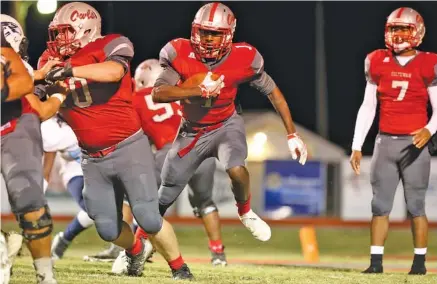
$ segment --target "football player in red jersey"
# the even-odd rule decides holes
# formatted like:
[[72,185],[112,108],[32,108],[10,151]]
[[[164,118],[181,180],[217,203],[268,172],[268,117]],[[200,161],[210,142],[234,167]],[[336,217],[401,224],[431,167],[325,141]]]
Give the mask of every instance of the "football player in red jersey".
[[[83,194],[88,215],[94,220],[97,231],[103,240],[111,242],[126,249],[125,255],[128,259],[128,275],[141,276],[146,258],[143,239],[135,238],[130,226],[122,220],[122,210],[123,199],[126,194],[137,223],[149,234],[154,245],[169,263],[174,277],[192,278],[192,275],[181,257],[173,229],[159,214],[157,190],[153,159],[148,139],[143,133],[138,117],[132,106],[132,83],[130,73],[130,61],[134,54],[132,43],[125,37],[119,34],[101,35],[101,18],[98,12],[90,5],[80,2],[73,2],[64,5],[58,10],[49,26],[49,35],[48,50],[43,56],[40,63],[49,55],[64,60],[64,66],[51,69],[45,77],[46,81],[66,80],[71,91],[59,113],[78,137],[79,144],[83,151],[82,160],[85,188]],[[171,239],[169,247],[167,240]]]
[[[245,166],[247,155],[247,146],[243,119],[237,114],[234,101],[239,84],[246,82],[269,98],[283,120],[288,136],[288,143],[293,159],[298,159],[301,164],[305,163],[307,156],[306,146],[297,133],[286,101],[282,93],[270,76],[265,72],[263,58],[256,48],[246,43],[233,43],[233,37],[236,25],[236,20],[231,10],[220,2],[214,2],[202,6],[194,17],[190,39],[179,38],[171,41],[164,46],[160,53],[160,61],[164,69],[157,81],[153,93],[153,101],[160,102],[182,101],[183,124],[173,145],[166,158],[163,169],[159,200],[161,215],[174,202],[200,164],[207,158],[216,157],[224,165],[232,183],[232,189],[237,203],[239,218],[256,239],[267,242],[271,236],[270,227],[251,209],[250,198],[249,174]],[[199,73],[207,73],[205,79],[197,86],[190,88],[183,88],[176,85],[179,80],[183,81]],[[212,77],[212,72],[221,77],[215,81]]]
[[[425,146],[437,129],[437,54],[416,50],[421,43],[425,33],[424,21],[420,14],[411,8],[402,7],[392,12],[388,17],[385,29],[385,41],[387,49],[378,49],[366,56],[365,71],[367,82],[363,103],[358,113],[352,148],[351,165],[356,174],[360,173],[361,148],[369,129],[373,122],[378,100],[380,104],[379,134],[376,139],[371,168],[371,183],[373,191],[371,233],[371,265],[363,273],[383,273],[382,259],[389,225],[389,215],[392,208],[396,189],[400,180],[402,181],[408,214],[412,219],[412,228],[414,243],[414,260],[409,274],[426,274],[425,261],[428,239],[428,223],[425,211],[425,197],[430,175],[430,153]],[[427,104],[429,100],[433,108],[433,114],[429,122],[427,115]]]
[[[140,117],[144,131],[152,141],[157,149],[155,157],[158,185],[159,186],[161,182],[160,176],[166,155],[171,148],[180,126],[182,116],[181,107],[179,101],[168,103],[154,103],[151,95],[153,87],[159,75],[163,70],[157,59],[149,59],[140,64],[136,70],[135,75],[136,86],[137,90],[133,99],[133,103]],[[224,247],[222,243],[221,230],[218,208],[212,199],[212,193],[214,186],[214,175],[216,171],[216,167],[215,158],[209,158],[202,163],[188,182],[190,186],[189,197],[189,201],[193,209],[195,217],[202,218],[209,241],[209,247],[212,257],[210,262],[214,265],[219,265],[223,266],[227,265],[226,257],[224,253]]]

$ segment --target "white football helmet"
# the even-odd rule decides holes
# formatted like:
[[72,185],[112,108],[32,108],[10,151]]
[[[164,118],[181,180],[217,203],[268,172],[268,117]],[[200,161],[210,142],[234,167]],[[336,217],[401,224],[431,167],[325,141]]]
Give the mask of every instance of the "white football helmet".
[[[228,7],[223,4],[218,2],[203,5],[196,14],[193,23],[192,21],[191,39],[191,43],[198,59],[202,60],[209,59],[219,60],[220,59],[231,50],[233,37],[234,35],[236,24],[236,20],[234,14]],[[201,32],[208,31],[215,33],[221,34],[221,42],[217,44],[201,40]]]
[[82,48],[88,44],[101,36],[101,17],[97,10],[88,4],[81,2],[71,2],[59,8],[49,26],[49,40],[47,44],[49,50],[54,57],[65,57],[70,56],[76,53],[78,49]]
[[21,56],[23,60],[28,61],[27,47],[28,49],[28,39],[24,35],[23,29],[16,19],[10,16],[5,14],[0,15],[1,20],[1,24],[4,30],[5,39],[17,53]]
[[156,59],[148,59],[144,61],[136,68],[134,77],[135,81],[135,86],[136,90],[138,90],[144,88],[153,87],[158,77],[163,70],[163,69],[160,65],[158,60]]
[[[418,12],[413,9],[405,7],[401,7],[392,12],[387,19],[385,30],[385,41],[386,47],[393,51],[397,53],[406,50],[412,49],[417,47],[420,45],[425,34],[425,28],[424,21],[422,17]],[[393,27],[410,27],[410,32],[406,35],[395,30],[393,30]]]

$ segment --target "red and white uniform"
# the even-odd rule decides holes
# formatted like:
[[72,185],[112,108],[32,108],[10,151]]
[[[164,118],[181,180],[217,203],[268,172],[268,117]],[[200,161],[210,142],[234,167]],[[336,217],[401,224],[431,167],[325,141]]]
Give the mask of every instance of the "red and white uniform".
[[429,98],[427,89],[436,78],[437,55],[433,53],[420,52],[404,66],[400,65],[398,61],[389,50],[377,50],[368,55],[369,66],[368,69],[368,81],[377,85],[378,97],[380,104],[380,117],[379,128],[381,132],[393,134],[409,134],[414,131],[423,127],[428,123],[427,109],[427,105]]
[[[272,80],[262,80],[258,83],[257,76],[269,76],[264,72],[264,62],[262,57],[256,48],[246,43],[233,43],[231,51],[215,65],[210,66],[196,59],[195,53],[189,40],[180,38],[171,41],[160,51],[160,61],[161,65],[171,67],[178,75],[179,79],[183,81],[198,73],[206,73],[210,71],[216,74],[224,75],[224,87],[216,98],[204,99],[193,99],[191,104],[182,101],[182,107],[183,117],[189,121],[204,124],[214,124],[225,120],[232,116],[235,111],[235,107],[234,100],[236,96],[239,84],[250,81],[253,86],[265,94],[269,94],[275,86]],[[157,81],[156,85],[166,84],[175,85],[175,79],[167,80],[161,76]],[[270,86],[263,86],[267,81]]]
[[[88,44],[64,62],[74,67],[114,60],[124,65],[126,73],[120,81],[106,83],[72,77],[67,79],[67,83],[71,91],[60,110],[60,114],[74,131],[82,148],[89,152],[97,151],[115,145],[136,133],[140,128],[140,123],[132,105],[132,81],[129,69],[129,63],[124,60],[130,61],[134,53],[132,44],[126,37],[116,34],[112,34],[99,38]],[[39,61],[39,66],[43,66],[48,59],[48,52],[47,50]]]
[[390,50],[376,50],[367,56],[365,62],[365,71],[367,84],[363,103],[358,113],[352,149],[360,151],[361,147],[373,121],[378,100],[380,104],[380,115],[379,130],[384,133],[399,135],[409,135],[414,131],[425,127],[429,129],[432,135],[436,130],[436,121],[437,115],[428,122],[427,109],[428,100],[431,100],[434,113],[437,106],[437,54],[418,51],[416,55],[408,57],[395,56]]
[[140,118],[142,128],[144,132],[152,141],[158,150],[164,147],[165,145],[173,142],[177,134],[180,124],[182,116],[181,107],[179,102],[165,103],[157,103],[153,102],[151,93],[154,88],[144,88],[135,92],[133,99],[133,105]]

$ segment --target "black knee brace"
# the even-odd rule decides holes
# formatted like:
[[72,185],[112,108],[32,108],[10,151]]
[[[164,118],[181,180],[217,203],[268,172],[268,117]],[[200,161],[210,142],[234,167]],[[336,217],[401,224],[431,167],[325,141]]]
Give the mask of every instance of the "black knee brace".
[[[24,215],[31,212],[24,213],[20,213],[16,214],[16,218],[18,222],[20,227],[23,231],[22,234],[25,239],[29,241],[37,240],[45,237],[51,234],[53,229],[53,224],[52,219],[48,205],[44,206],[45,211],[38,220],[34,221],[29,221],[25,220]],[[49,228],[45,231],[40,233],[26,232],[24,231],[26,230],[30,231],[43,229],[44,228]]]
[[201,218],[213,212],[218,212],[218,208],[216,206],[213,202],[209,202],[211,203],[206,204],[203,206],[199,207],[195,207],[193,208],[193,212],[196,217]]

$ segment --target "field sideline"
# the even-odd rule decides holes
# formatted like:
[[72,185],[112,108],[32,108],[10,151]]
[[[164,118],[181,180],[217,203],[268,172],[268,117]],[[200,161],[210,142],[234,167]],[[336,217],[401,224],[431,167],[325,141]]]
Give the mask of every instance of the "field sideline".
[[[429,236],[430,244],[427,265],[429,273],[425,276],[408,276],[407,273],[411,264],[413,247],[409,229],[394,229],[390,232],[385,251],[384,267],[386,272],[382,275],[365,275],[358,273],[368,266],[368,245],[369,233],[367,228],[316,228],[321,260],[316,264],[305,263],[301,254],[298,226],[273,226],[272,239],[266,243],[257,242],[242,226],[234,225],[223,226],[223,238],[229,263],[229,267],[210,267],[209,262],[209,252],[207,248],[207,240],[202,227],[195,225],[176,225],[175,227],[183,255],[196,278],[195,283],[217,284],[222,283],[334,283],[373,283],[377,282],[388,283],[437,283],[437,242],[437,233],[434,229]],[[93,254],[106,247],[105,243],[100,240],[94,228],[86,231],[75,240],[63,259],[55,263],[59,283],[91,283],[95,284],[102,283],[175,283],[170,277],[170,270],[159,255],[154,256],[153,263],[146,263],[143,277],[138,278],[114,276],[110,274],[111,263],[86,263],[81,258],[87,254]],[[23,249],[23,256],[16,260],[11,284],[35,283],[33,267],[27,249]],[[14,222],[7,221],[1,225],[5,230],[18,229]],[[55,233],[64,228],[65,223],[56,222]]]

